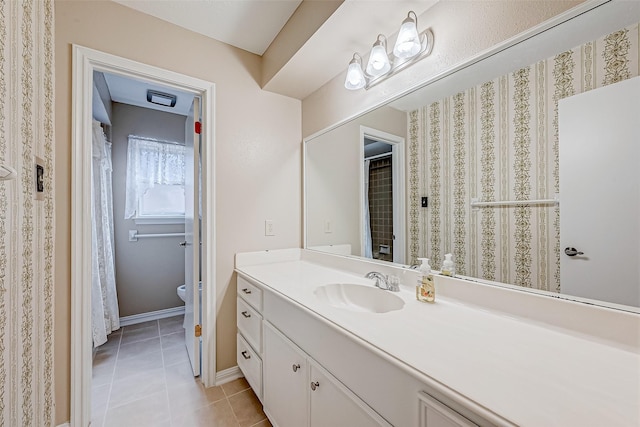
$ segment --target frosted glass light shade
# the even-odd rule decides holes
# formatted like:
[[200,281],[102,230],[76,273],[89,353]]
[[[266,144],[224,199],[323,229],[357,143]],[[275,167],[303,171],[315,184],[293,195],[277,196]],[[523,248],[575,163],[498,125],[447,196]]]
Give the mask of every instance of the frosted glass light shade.
[[385,47],[381,44],[376,43],[373,47],[370,54],[366,69],[366,73],[373,77],[378,77],[385,74],[389,71],[391,67],[389,59]]
[[411,17],[411,11],[407,17],[403,22],[399,31],[393,51],[394,55],[398,58],[404,59],[411,58],[419,53],[421,49],[421,44],[419,34],[417,30],[417,16],[415,20]]
[[362,69],[360,60],[354,55],[354,57],[351,61],[348,68],[346,77],[345,82],[345,88],[351,90],[355,90],[360,89],[364,87],[366,83],[365,75]]

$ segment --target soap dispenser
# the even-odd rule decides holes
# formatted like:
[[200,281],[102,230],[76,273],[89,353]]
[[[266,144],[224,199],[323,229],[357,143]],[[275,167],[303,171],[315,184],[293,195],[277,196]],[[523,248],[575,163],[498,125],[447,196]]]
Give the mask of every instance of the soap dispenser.
[[442,275],[454,277],[452,276],[455,276],[455,267],[454,263],[452,259],[452,254],[450,253],[445,255],[445,259],[443,263],[442,272],[441,270]]
[[420,278],[417,286],[416,287],[416,297],[418,301],[425,302],[431,302],[431,303],[435,301],[435,288],[432,274],[431,273],[431,268],[429,264],[429,259],[425,258],[418,258],[419,261],[421,261],[420,270]]

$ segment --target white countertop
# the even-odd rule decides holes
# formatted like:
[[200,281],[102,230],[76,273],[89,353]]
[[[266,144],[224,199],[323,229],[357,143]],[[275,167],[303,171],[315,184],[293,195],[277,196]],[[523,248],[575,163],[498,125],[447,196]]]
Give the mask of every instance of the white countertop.
[[446,385],[462,396],[518,425],[529,426],[640,426],[640,355],[637,350],[609,344],[568,330],[467,304],[454,299],[436,295],[436,304],[427,304],[416,301],[412,283],[397,293],[406,303],[401,310],[384,313],[364,313],[335,308],[319,300],[313,293],[318,286],[333,283],[373,284],[362,276],[301,260],[239,266],[238,271],[282,294],[424,375]]

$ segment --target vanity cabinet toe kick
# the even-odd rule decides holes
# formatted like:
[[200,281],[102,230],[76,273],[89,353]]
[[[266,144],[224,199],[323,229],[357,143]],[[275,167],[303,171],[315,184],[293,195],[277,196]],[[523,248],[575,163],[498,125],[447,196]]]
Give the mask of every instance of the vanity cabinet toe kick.
[[[323,423],[313,423],[311,414],[307,414],[307,421],[299,425],[278,424],[276,414],[279,405],[288,403],[274,401],[272,397],[265,397],[265,391],[281,377],[274,371],[274,345],[265,343],[265,338],[276,342],[275,336],[281,337],[293,346],[300,357],[282,362],[284,376],[290,371],[294,377],[304,376],[306,386],[313,393],[313,383],[308,364],[334,380],[338,387],[350,394],[349,404],[360,407],[360,412],[368,414],[365,422],[352,425],[374,426],[465,427],[477,426],[514,425],[497,417],[493,419],[480,415],[472,409],[427,385],[407,366],[399,362],[394,363],[380,351],[373,351],[370,345],[283,295],[245,277],[238,273],[238,365],[263,404],[265,412],[275,427],[289,427],[314,426]],[[259,319],[262,325],[258,334],[250,319]],[[252,305],[247,300],[246,295],[252,295]]]

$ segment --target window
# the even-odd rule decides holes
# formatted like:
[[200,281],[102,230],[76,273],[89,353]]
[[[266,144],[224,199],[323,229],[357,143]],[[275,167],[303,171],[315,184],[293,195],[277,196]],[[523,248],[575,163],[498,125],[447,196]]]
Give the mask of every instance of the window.
[[133,219],[137,222],[143,222],[147,220],[160,220],[164,222],[183,222],[185,211],[185,148],[182,144],[134,136],[129,136],[127,158],[125,219]]

